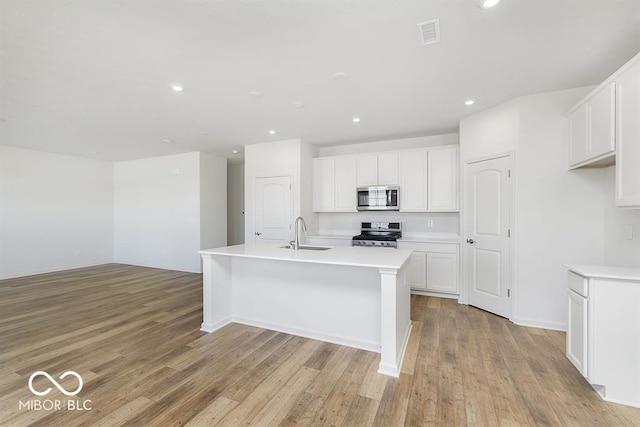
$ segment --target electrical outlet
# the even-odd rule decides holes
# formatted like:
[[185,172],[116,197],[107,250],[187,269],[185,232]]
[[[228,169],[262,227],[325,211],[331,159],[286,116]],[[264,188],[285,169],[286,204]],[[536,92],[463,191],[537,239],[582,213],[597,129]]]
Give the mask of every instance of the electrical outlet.
[[629,225],[624,227],[624,238],[627,240],[633,240],[633,227]]
[[427,226],[428,228],[432,228],[434,225],[434,221],[431,219],[430,218],[427,222]]

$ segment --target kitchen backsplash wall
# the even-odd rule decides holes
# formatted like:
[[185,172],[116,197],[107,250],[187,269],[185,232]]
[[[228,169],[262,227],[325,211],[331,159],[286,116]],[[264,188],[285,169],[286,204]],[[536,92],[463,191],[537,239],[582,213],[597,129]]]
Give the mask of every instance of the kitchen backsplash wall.
[[[439,233],[459,233],[459,213],[410,213],[388,212],[359,212],[357,213],[323,213],[319,214],[319,234],[324,235],[353,235],[359,233],[361,226],[361,222],[379,221],[398,222],[402,222],[403,226],[403,233],[408,234]],[[429,228],[429,221],[432,221],[432,226]]]

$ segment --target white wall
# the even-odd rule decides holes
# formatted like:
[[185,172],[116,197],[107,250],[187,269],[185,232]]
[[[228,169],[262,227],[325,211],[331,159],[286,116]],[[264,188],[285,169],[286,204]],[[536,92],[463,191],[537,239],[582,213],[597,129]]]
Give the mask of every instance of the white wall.
[[4,146],[0,146],[0,279],[107,263],[113,261],[113,168],[112,163]]
[[[245,242],[250,243],[254,242],[255,223],[254,212],[255,179],[259,177],[280,176],[290,176],[292,185],[292,220],[303,214],[309,232],[315,232],[317,225],[316,214],[311,213],[311,182],[308,175],[312,172],[308,167],[311,158],[315,153],[314,148],[298,139],[294,139],[268,143],[245,146]],[[290,237],[293,238],[293,229]],[[304,164],[305,170],[301,170]]]
[[460,145],[462,168],[467,161],[511,150],[515,152],[514,186],[515,190],[515,222],[512,226],[515,240],[512,320],[516,323],[558,329],[566,328],[566,273],[562,263],[603,263],[604,225],[602,171],[594,170],[567,171],[567,120],[564,113],[588,92],[590,88],[579,88],[570,90],[534,95],[510,101],[462,120],[460,126]]
[[199,157],[200,162],[199,166],[200,206],[200,249],[204,249],[227,246],[227,158],[216,156],[200,152]]
[[[605,186],[604,217],[604,264],[609,265],[631,267],[640,267],[640,209],[634,209],[620,208],[615,205],[615,166],[603,170]],[[631,226],[631,240],[626,234],[626,229]]]
[[563,114],[583,97],[588,89],[582,88],[520,98],[520,142],[516,157],[516,280],[514,322],[528,325],[538,325],[556,329],[566,329],[566,270],[563,263],[603,264],[604,226],[604,198],[603,171],[599,169],[567,171],[568,160],[567,121]]
[[[218,161],[213,156],[191,153],[115,163],[115,195],[114,199],[115,213],[115,262],[193,272],[201,272],[201,264],[198,252],[201,248],[201,239],[205,246],[224,246],[226,242],[226,162]],[[201,212],[208,213],[209,222],[201,229]],[[212,198],[205,199],[201,210],[201,191],[205,194],[209,193]],[[201,166],[209,168],[202,175],[204,179],[201,186]],[[214,224],[217,219],[222,222],[217,232]],[[215,199],[221,204],[214,208]]]
[[[405,213],[385,211],[377,211],[368,212],[367,211],[354,213],[319,213],[319,235],[337,235],[352,236],[360,233],[361,227],[361,222],[381,221],[396,222],[402,222],[403,232],[405,236],[415,235],[429,233],[459,233],[459,213]],[[433,220],[433,227],[428,227],[428,220]]]
[[235,245],[244,243],[245,236],[244,235],[244,204],[245,202],[244,197],[245,193],[244,184],[244,164],[228,164],[227,177],[227,208],[228,228],[227,239],[229,245]]

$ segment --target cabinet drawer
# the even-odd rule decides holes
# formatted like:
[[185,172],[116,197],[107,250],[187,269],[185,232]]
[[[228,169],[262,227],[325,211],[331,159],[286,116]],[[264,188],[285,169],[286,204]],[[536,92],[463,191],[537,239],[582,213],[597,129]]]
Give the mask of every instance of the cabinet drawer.
[[568,274],[568,285],[569,289],[584,297],[588,297],[588,279],[584,277],[569,271]]

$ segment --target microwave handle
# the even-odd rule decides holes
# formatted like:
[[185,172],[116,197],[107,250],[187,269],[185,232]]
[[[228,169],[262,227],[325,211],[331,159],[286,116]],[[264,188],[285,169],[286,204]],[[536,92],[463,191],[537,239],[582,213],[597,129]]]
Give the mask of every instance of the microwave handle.
[[388,190],[387,193],[387,206],[391,206],[392,200],[392,196],[391,198],[392,192],[392,190]]

